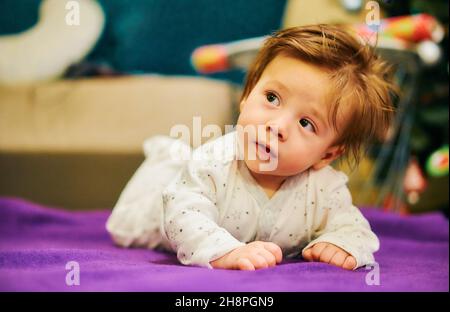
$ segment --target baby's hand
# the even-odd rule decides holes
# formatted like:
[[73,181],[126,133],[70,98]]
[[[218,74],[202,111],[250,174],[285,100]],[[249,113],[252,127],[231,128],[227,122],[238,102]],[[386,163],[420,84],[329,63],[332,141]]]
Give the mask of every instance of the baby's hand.
[[282,261],[282,252],[280,247],[274,243],[268,242],[256,241],[246,244],[245,246],[239,247],[226,254],[220,258],[210,262],[213,268],[248,270],[252,270],[271,267]]
[[310,261],[318,261],[327,263],[341,267],[348,270],[352,270],[356,265],[356,259],[348,253],[335,245],[328,243],[318,243],[303,251],[302,255],[305,260]]

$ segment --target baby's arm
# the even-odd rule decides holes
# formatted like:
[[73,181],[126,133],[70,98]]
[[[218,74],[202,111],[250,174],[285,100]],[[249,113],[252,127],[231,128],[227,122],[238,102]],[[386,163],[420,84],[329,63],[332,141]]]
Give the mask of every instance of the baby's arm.
[[120,246],[127,247],[139,247],[154,248],[161,244],[163,248],[163,244],[159,230],[161,221],[162,205],[161,195],[162,191],[173,179],[181,167],[183,161],[170,158],[170,153],[168,152],[172,146],[176,146],[179,154],[186,154],[190,153],[190,148],[188,145],[175,143],[174,145],[175,140],[169,137],[161,136],[154,136],[144,141],[144,150],[146,158],[134,174],[120,195],[119,199],[115,205],[113,210],[106,223],[106,228],[115,243]]
[[302,254],[305,259],[311,261],[319,261],[337,265],[346,269],[354,269],[374,262],[373,253],[379,249],[379,240],[372,231],[368,222],[357,208],[353,205],[350,193],[346,185],[347,180],[341,176],[334,185],[327,190],[328,199],[324,202],[324,206],[318,209],[324,209],[324,225],[319,228],[314,235],[312,241],[303,249]]
[[222,177],[202,162],[191,161],[186,168],[164,192],[164,232],[173,249],[177,252],[178,259],[184,264],[205,266],[211,268],[253,270],[273,266],[282,261],[282,252],[280,247],[273,243],[267,242],[253,242],[246,244],[239,241],[217,224],[219,213],[217,205],[218,192],[220,185],[223,185],[223,181],[219,182]]
[[226,230],[218,225],[219,217],[218,199],[222,197],[225,191],[224,186],[226,179],[220,170],[220,164],[209,164],[205,161],[200,161],[193,159],[187,165],[178,176],[163,192],[163,202],[164,206],[162,232],[168,240],[173,250],[177,252],[177,256],[180,262],[186,265],[195,265],[213,268],[210,262],[219,258],[239,247],[245,246],[245,243],[239,241]]

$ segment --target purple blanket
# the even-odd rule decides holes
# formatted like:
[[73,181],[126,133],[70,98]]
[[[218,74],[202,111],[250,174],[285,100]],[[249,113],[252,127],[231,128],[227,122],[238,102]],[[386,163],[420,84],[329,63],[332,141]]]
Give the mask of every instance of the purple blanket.
[[[0,198],[0,291],[276,291],[448,291],[449,254],[448,219],[437,213],[405,217],[370,209],[362,210],[380,239],[381,249],[375,256],[380,268],[360,268],[355,271],[348,271],[326,264],[305,262],[300,259],[291,259],[273,268],[251,272],[207,269],[180,265],[173,254],[141,249],[122,249],[113,245],[104,227],[109,211],[105,210],[90,212],[70,212],[42,206],[18,198]],[[66,285],[66,275],[74,276],[74,267],[65,267],[70,260],[79,263],[79,285]],[[379,285],[375,284],[379,276]]]

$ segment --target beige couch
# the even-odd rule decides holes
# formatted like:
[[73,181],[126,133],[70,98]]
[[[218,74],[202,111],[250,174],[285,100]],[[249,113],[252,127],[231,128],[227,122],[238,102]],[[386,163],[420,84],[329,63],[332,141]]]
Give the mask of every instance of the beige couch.
[[112,207],[125,184],[143,159],[142,143],[148,137],[158,134],[169,135],[171,127],[176,124],[183,124],[192,128],[193,116],[202,116],[202,126],[209,124],[224,125],[233,123],[239,94],[239,89],[227,83],[204,78],[151,76],[131,76],[129,77],[70,80],[12,87],[0,86],[0,195],[24,197],[41,203],[75,209],[84,209]]

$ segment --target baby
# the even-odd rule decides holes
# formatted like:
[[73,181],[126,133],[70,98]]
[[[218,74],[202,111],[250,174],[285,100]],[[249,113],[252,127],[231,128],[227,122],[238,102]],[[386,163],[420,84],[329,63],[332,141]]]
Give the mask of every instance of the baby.
[[351,195],[346,185],[347,177],[329,165],[341,156],[350,156],[357,165],[362,147],[376,139],[383,139],[389,127],[393,111],[391,96],[395,89],[391,81],[392,72],[387,65],[376,56],[371,49],[340,28],[327,25],[293,27],[280,31],[268,38],[249,70],[240,104],[240,113],[235,130],[208,142],[192,152],[189,146],[169,137],[157,136],[148,139],[144,144],[146,159],[123,191],[107,223],[107,229],[116,243],[126,247],[160,248],[176,252],[180,263],[214,268],[252,270],[274,266],[285,257],[301,256],[308,261],[319,261],[351,270],[374,262],[373,253],[379,249],[379,242],[366,219],[352,203]]

